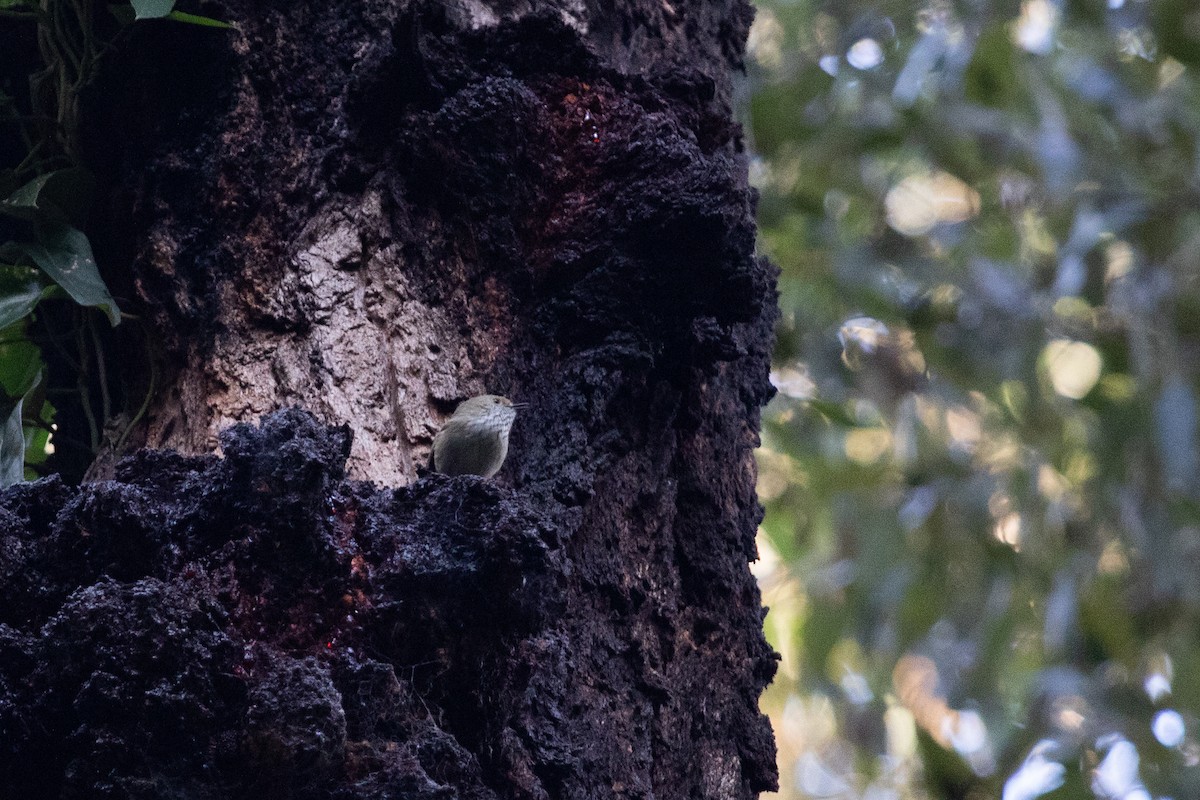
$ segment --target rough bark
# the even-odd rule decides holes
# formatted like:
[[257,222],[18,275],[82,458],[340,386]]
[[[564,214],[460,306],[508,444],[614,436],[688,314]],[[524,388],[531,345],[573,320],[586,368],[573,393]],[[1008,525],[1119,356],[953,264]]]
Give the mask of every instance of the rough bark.
[[[773,271],[754,256],[753,199],[728,97],[751,13],[743,1],[420,5],[377,1],[323,4],[230,2],[203,10],[239,22],[239,33],[147,28],[111,62],[104,103],[95,103],[91,152],[109,189],[97,248],[133,257],[133,292],[156,333],[164,380],[140,439],[193,456],[150,450],[122,462],[111,480],[70,488],[51,478],[1,496],[0,777],[31,796],[339,797],[744,798],[774,786],[773,741],[756,699],[775,669],[762,634],[760,596],[748,570],[758,518],[753,457],[774,319]],[[487,389],[526,403],[499,479],[417,477],[435,430],[457,400]]]
[[458,399],[488,390],[530,395],[519,372],[528,355],[557,358],[620,334],[674,340],[658,358],[685,361],[692,342],[716,351],[731,346],[720,324],[751,319],[767,281],[748,260],[752,241],[745,174],[728,102],[730,73],[751,15],[742,3],[700,3],[679,12],[657,1],[600,8],[547,4],[410,6],[392,1],[351,4],[234,4],[212,11],[238,21],[242,33],[227,37],[207,31],[146,31],[110,73],[147,76],[122,104],[110,102],[121,86],[107,86],[98,110],[109,115],[91,148],[116,188],[103,225],[116,252],[134,251],[136,287],[161,336],[169,378],[151,410],[143,443],[197,453],[212,451],[220,429],[297,402],[331,423],[354,420],[350,475],[390,485],[407,483],[426,460],[432,436]]

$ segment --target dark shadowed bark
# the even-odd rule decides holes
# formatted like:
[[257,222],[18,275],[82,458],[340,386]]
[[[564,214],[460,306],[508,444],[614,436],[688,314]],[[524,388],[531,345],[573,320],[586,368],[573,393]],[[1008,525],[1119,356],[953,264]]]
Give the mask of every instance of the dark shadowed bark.
[[[775,784],[771,732],[756,703],[775,666],[762,635],[760,597],[748,569],[758,517],[753,457],[774,319],[773,271],[754,256],[753,199],[728,98],[751,14],[744,2],[413,4],[377,1],[327,4],[232,2],[203,9],[240,25],[237,33],[148,25],[109,60],[86,143],[108,191],[93,237],[107,264],[133,261],[130,283],[111,277],[154,329],[159,389],[136,439],[153,450],[95,469],[111,479],[73,488],[53,479],[8,490],[0,503],[0,781],[27,797],[749,798]],[[438,426],[459,399],[487,390],[530,404],[518,418],[508,462],[496,480],[418,476]]]

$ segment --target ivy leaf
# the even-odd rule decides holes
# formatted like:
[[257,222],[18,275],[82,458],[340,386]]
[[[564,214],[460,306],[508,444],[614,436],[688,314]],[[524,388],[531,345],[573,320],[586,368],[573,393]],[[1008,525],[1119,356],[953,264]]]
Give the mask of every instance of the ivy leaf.
[[100,275],[87,236],[77,229],[62,223],[50,222],[37,225],[38,244],[20,244],[25,254],[80,305],[100,307],[108,315],[111,325],[116,326],[120,321],[120,312]]
[[171,12],[175,4],[175,0],[131,0],[131,3],[136,13],[136,19],[149,19],[167,17]]
[[0,334],[8,340],[0,346],[0,408],[6,409],[19,398],[23,397],[39,382],[43,364],[40,349],[24,337],[20,326],[3,330]]
[[229,29],[233,29],[235,26],[227,22],[204,16],[197,15],[176,11],[171,11],[167,16],[167,18],[178,22],[201,26]]
[[94,189],[94,179],[89,171],[83,168],[69,168],[45,174],[25,184],[8,195],[0,204],[0,211],[14,217],[34,221],[64,221],[76,225],[82,225],[86,218]]
[[7,412],[0,430],[0,488],[7,487],[20,482],[24,479],[24,464],[25,440],[22,422],[23,399],[17,399],[14,405],[6,404]]
[[208,27],[231,29],[236,26],[221,20],[174,10],[175,0],[131,0],[132,6],[116,5],[109,6],[110,11],[122,25],[137,20],[165,18],[182,23]]
[[[31,401],[42,406],[44,414],[47,404],[43,398],[42,375],[43,364],[39,349],[28,340],[21,339],[0,347],[0,420],[0,489],[25,480],[25,459],[27,440],[23,417],[23,410]],[[38,428],[34,428],[34,435],[27,439],[36,441]],[[43,459],[47,436],[41,445]]]
[[33,281],[13,289],[4,289],[0,294],[0,328],[5,328],[29,315],[44,296],[44,287]]

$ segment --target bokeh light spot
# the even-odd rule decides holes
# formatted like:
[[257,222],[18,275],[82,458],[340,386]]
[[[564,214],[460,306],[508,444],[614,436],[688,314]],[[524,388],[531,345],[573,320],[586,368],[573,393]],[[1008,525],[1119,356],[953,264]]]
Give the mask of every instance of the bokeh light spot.
[[1160,672],[1155,672],[1146,677],[1143,685],[1146,693],[1152,701],[1158,701],[1170,694],[1171,690],[1170,680]]
[[1020,15],[1014,27],[1014,39],[1019,46],[1033,54],[1047,54],[1054,45],[1055,34],[1059,13],[1057,7],[1046,0],[1026,0],[1022,5]]
[[875,39],[867,37],[859,40],[850,47],[846,55],[847,62],[858,70],[869,70],[882,63],[884,56],[882,46]]
[[1063,339],[1056,339],[1047,344],[1043,351],[1043,357],[1054,391],[1061,396],[1073,399],[1080,399],[1087,395],[1099,380],[1102,368],[1102,359],[1096,348],[1087,343]]
[[1055,747],[1053,740],[1043,740],[1034,746],[1021,767],[1005,782],[1001,800],[1033,800],[1060,787],[1065,781],[1065,766],[1050,760],[1046,757]]
[[877,428],[875,429],[858,429],[849,431],[846,435],[844,445],[846,457],[858,464],[867,465],[875,463],[892,447],[892,435],[885,429]]
[[844,322],[838,331],[838,337],[843,349],[843,362],[852,369],[862,368],[863,356],[874,354],[890,335],[887,325],[876,319],[869,317],[855,317]]
[[955,176],[945,172],[935,171],[925,174],[910,175],[891,188],[886,194],[884,203],[888,225],[905,236],[918,236],[928,233],[939,223],[961,223],[977,215],[980,208],[980,196],[977,191]]
[[756,62],[765,68],[773,70],[777,69],[783,64],[783,54],[782,47],[786,31],[775,13],[768,9],[759,8],[747,38],[747,52]]
[[1172,709],[1167,709],[1156,713],[1152,723],[1152,730],[1156,739],[1165,747],[1176,747],[1183,742],[1187,730],[1182,716],[1176,711]]

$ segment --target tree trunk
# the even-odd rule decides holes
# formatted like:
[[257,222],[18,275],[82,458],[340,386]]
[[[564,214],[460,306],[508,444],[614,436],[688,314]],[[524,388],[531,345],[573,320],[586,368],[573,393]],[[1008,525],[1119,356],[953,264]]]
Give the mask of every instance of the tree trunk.
[[[753,197],[729,98],[751,14],[746,2],[494,3],[228,2],[202,11],[238,23],[237,32],[149,24],[111,58],[90,106],[88,151],[108,191],[93,238],[105,263],[134,262],[126,288],[155,334],[157,389],[135,439],[152,450],[97,470],[116,478],[69,488],[53,478],[7,491],[0,506],[0,699],[1,777],[22,796],[116,797],[747,798],[775,785],[771,731],[756,702],[776,663],[762,636],[760,597],[748,569],[759,511],[754,492],[758,410],[770,395],[767,373],[774,315],[773,270],[754,257]],[[496,479],[420,477],[435,433],[458,400],[487,390],[523,402],[506,465]]]

